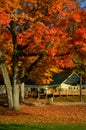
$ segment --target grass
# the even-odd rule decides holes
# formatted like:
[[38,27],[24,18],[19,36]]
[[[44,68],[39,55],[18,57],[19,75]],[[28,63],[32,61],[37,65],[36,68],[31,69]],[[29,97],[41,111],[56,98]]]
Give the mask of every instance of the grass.
[[[78,96],[56,96],[56,98],[55,96],[53,100],[55,103],[58,102],[56,103],[61,102],[71,102],[69,103],[74,102],[80,102],[80,97]],[[25,98],[25,102],[33,102],[37,101],[37,98],[33,98],[29,97],[30,98]],[[82,102],[85,102],[86,104],[86,96],[82,96]],[[48,97],[47,102],[50,102],[51,100],[51,98],[49,98]]]
[[[78,96],[57,96],[59,97],[55,97],[54,100],[56,102],[80,102],[80,97]],[[82,102],[86,102],[86,96],[82,96]]]
[[[58,97],[54,97],[54,102],[80,102],[80,96],[56,96]],[[7,96],[3,94],[0,94],[0,105],[8,103],[7,102]],[[34,102],[38,99],[36,98],[29,97],[24,99],[26,100],[24,101],[29,102]],[[86,96],[82,96],[82,102],[85,102],[86,104]],[[49,101],[50,101],[50,98],[46,99]]]
[[0,130],[77,130],[75,129],[80,130],[86,130],[86,125],[63,125],[49,124],[30,124],[26,125],[22,124],[21,125],[15,124],[0,124]]
[[[81,124],[83,125],[79,124],[78,125],[76,124],[69,124],[71,125],[67,124],[68,125],[64,124],[0,124],[0,130],[86,130],[86,124]],[[62,97],[56,97],[54,98],[54,102],[78,102],[80,100],[79,96],[67,96],[69,97],[65,96],[60,96]],[[7,103],[7,98],[3,96],[1,96],[0,103],[1,106],[3,103]],[[33,98],[29,98],[25,100],[29,101],[33,101],[38,100]],[[86,96],[83,96],[83,101],[86,102]]]

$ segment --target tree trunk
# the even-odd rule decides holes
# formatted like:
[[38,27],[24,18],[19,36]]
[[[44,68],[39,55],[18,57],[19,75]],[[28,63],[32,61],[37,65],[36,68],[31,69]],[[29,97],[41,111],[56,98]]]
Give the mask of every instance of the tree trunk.
[[1,63],[0,65],[2,72],[4,80],[6,87],[7,94],[8,98],[8,106],[10,109],[13,108],[13,103],[12,90],[11,82],[10,81],[7,69],[5,65],[5,63]]
[[24,84],[23,82],[20,86],[20,101],[21,103],[24,102]]
[[18,84],[17,85],[16,80],[14,80],[13,93],[13,106],[14,110],[19,110],[19,88],[20,84]]
[[80,102],[82,102],[82,76],[80,76]]

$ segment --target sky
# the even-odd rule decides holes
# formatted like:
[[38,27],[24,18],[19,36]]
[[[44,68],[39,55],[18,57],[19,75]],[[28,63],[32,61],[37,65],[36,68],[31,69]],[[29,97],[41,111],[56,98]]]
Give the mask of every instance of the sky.
[[79,0],[80,4],[80,7],[85,10],[86,10],[86,0]]

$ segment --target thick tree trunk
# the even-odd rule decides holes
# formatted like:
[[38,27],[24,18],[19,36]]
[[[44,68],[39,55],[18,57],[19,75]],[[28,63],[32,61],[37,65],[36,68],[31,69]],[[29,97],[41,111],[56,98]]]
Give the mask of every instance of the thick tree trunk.
[[16,84],[16,81],[14,81],[13,92],[13,106],[14,110],[19,110],[19,84]]
[[20,102],[23,103],[24,101],[24,84],[23,82],[20,86]]
[[14,58],[13,65],[13,102],[14,100],[13,104],[14,102],[13,106],[14,110],[19,110],[19,103],[20,105],[19,100],[19,91],[20,83],[21,83],[19,78],[20,78],[19,72],[18,61],[17,57],[15,54],[14,56],[13,60]]
[[8,106],[10,109],[13,108],[13,101],[12,92],[12,88],[11,84],[8,73],[5,63],[1,63],[0,65],[2,72],[4,80],[6,87],[7,94],[8,98]]

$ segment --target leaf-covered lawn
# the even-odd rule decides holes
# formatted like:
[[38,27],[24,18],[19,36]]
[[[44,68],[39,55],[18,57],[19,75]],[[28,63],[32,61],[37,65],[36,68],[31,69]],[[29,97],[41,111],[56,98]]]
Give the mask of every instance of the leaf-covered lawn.
[[48,104],[46,105],[40,105],[36,106],[38,105],[26,104],[28,105],[21,105],[21,109],[19,111],[9,110],[8,109],[8,108],[0,106],[0,123],[14,123],[18,124],[25,123],[25,124],[30,123],[46,123],[50,124],[48,123],[61,124],[86,124],[86,104],[79,104],[71,105],[69,104],[65,105],[67,104],[53,105]]

